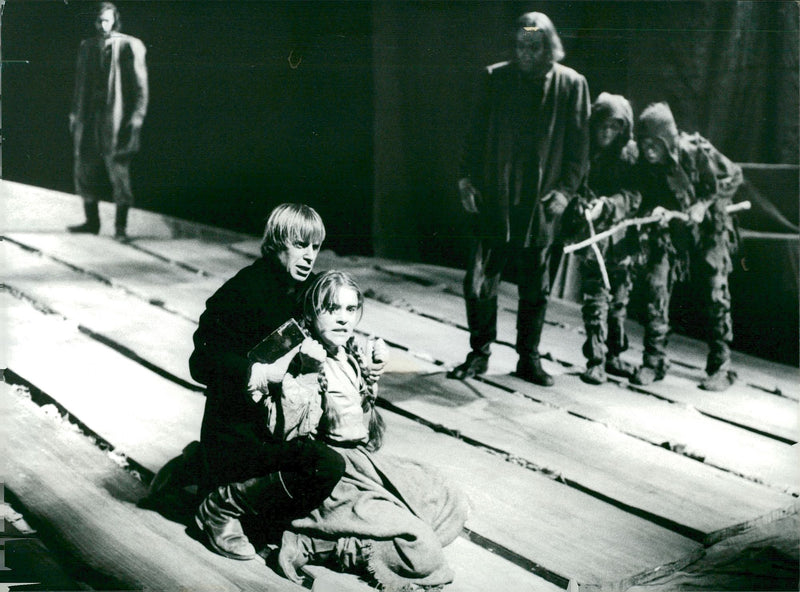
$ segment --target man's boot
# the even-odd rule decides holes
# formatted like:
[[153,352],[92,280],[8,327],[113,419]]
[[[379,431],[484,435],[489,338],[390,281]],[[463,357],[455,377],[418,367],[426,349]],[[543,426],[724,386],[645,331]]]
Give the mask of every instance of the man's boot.
[[147,498],[154,500],[168,493],[190,485],[200,485],[203,463],[201,449],[201,442],[193,441],[185,447],[180,455],[175,457],[162,466],[154,476],[148,488]]
[[283,533],[277,561],[286,578],[298,584],[303,584],[303,577],[296,572],[301,568],[309,563],[318,564],[324,563],[334,555],[337,545],[336,541],[313,538],[306,535],[287,530]]
[[119,241],[126,242],[130,240],[126,233],[126,229],[128,216],[129,206],[127,205],[119,204],[116,206],[115,221],[115,233],[114,238]]
[[285,518],[292,513],[296,503],[284,486],[279,473],[273,473],[264,477],[253,478],[243,482],[237,482],[218,487],[207,496],[200,505],[195,517],[198,527],[207,535],[211,547],[220,554],[233,559],[244,560],[254,558],[255,549],[244,533],[239,519],[245,515],[268,514],[277,518]]
[[97,201],[84,200],[84,209],[86,220],[83,224],[71,226],[67,227],[70,233],[93,234],[98,234],[100,229],[99,206]]
[[236,487],[241,484],[234,483],[227,485],[221,486],[211,492],[201,503],[195,515],[196,525],[206,534],[209,543],[213,550],[226,557],[237,560],[248,560],[255,557],[256,551],[244,533],[239,518],[248,512],[236,494]]
[[517,350],[519,358],[515,374],[519,378],[540,386],[552,386],[554,382],[553,377],[542,368],[539,350],[539,346],[546,313],[547,301],[535,302],[520,300],[517,322]]
[[471,351],[464,362],[448,372],[447,377],[461,380],[483,374],[487,371],[491,344],[496,339],[497,313],[498,301],[496,297],[485,299],[476,299],[470,298],[466,299],[467,318],[470,332],[470,341]]

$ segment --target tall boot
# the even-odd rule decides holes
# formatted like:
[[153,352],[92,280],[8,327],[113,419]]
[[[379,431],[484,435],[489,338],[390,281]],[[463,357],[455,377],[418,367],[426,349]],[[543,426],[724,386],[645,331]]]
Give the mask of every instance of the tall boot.
[[470,342],[471,350],[464,362],[449,372],[448,378],[463,379],[483,374],[487,371],[491,345],[497,335],[497,313],[498,301],[496,296],[486,299],[466,298],[466,307],[467,317],[470,333]]
[[254,558],[255,550],[245,534],[239,519],[245,515],[269,514],[276,517],[282,517],[293,513],[294,500],[284,486],[279,473],[274,473],[263,477],[250,479],[246,481],[232,483],[218,487],[207,496],[200,505],[195,517],[197,525],[207,536],[211,547],[220,554],[233,559],[244,560]]
[[256,551],[244,533],[239,518],[247,512],[247,508],[243,507],[235,494],[235,487],[240,484],[235,483],[218,487],[205,497],[199,506],[195,516],[196,525],[206,534],[209,544],[213,550],[225,557],[237,560],[248,560],[255,557]]
[[119,241],[126,242],[129,240],[126,230],[128,216],[129,206],[117,203],[115,217],[115,233],[114,238]]
[[84,209],[86,220],[83,224],[71,226],[67,227],[70,233],[93,234],[98,234],[100,229],[99,208],[98,202],[95,200],[84,200]]
[[306,535],[287,530],[283,533],[277,561],[286,578],[298,584],[302,584],[303,578],[296,572],[301,568],[309,563],[318,564],[324,563],[334,555],[337,547],[337,541],[313,538]]
[[519,360],[516,371],[516,376],[540,386],[552,386],[554,382],[553,377],[542,368],[539,350],[540,341],[546,313],[547,301],[532,302],[520,299],[517,322],[517,344],[516,348],[519,355]]

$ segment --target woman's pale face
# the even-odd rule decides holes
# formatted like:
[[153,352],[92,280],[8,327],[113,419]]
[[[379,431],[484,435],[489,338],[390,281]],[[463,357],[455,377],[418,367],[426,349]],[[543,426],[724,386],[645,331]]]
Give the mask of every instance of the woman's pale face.
[[314,323],[315,332],[323,343],[329,349],[337,349],[345,344],[352,337],[359,318],[360,309],[357,292],[350,286],[341,286],[337,290],[329,308],[318,313]]

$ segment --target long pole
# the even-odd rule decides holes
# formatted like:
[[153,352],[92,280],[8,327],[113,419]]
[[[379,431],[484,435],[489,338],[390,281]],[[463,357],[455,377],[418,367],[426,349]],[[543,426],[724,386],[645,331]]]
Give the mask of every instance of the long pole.
[[[662,220],[663,216],[659,215],[653,215],[645,217],[629,219],[622,222],[609,229],[608,229],[580,242],[568,245],[564,247],[563,252],[567,254],[594,244],[605,238],[612,235],[625,228],[631,226],[640,226],[656,222]],[[751,201],[743,201],[726,207],[726,212],[731,213],[750,209],[751,205]],[[688,215],[682,212],[671,212],[668,217],[688,220]]]

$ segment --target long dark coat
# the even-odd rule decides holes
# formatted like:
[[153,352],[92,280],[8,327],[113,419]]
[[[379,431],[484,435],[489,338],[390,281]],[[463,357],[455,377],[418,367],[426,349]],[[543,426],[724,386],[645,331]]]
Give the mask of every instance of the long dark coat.
[[510,211],[515,200],[534,202],[524,239],[524,246],[547,246],[554,241],[558,219],[546,217],[540,198],[552,190],[559,190],[569,199],[575,195],[588,169],[590,96],[586,79],[574,69],[555,63],[546,76],[535,136],[539,139],[537,152],[539,172],[535,195],[517,196],[511,178],[519,123],[510,115],[514,112],[510,105],[519,89],[520,72],[512,62],[504,62],[487,68],[482,83],[476,110],[468,136],[460,176],[470,178],[474,186],[481,192],[480,219],[481,235],[509,240],[511,234]]
[[268,428],[264,407],[253,402],[247,388],[250,366],[247,354],[252,348],[291,317],[299,318],[302,312],[302,297],[313,276],[301,283],[295,282],[276,260],[262,258],[240,271],[208,299],[193,338],[195,348],[189,360],[190,371],[193,378],[207,386],[206,394],[207,398],[201,432],[201,439],[213,470],[224,465],[255,463],[263,451],[262,443],[275,439]]
[[[125,135],[130,133],[130,122],[137,120],[140,127],[146,114],[149,97],[148,77],[145,59],[146,49],[142,41],[137,38],[113,31],[109,40],[111,49],[108,78],[103,80],[95,79],[100,73],[100,39],[96,37],[83,40],[78,51],[75,87],[71,112],[74,151],[76,158],[80,157],[84,138],[93,131],[85,126],[98,117],[102,132],[100,136],[102,144],[99,148],[104,156],[113,156],[119,151],[130,153],[138,151],[138,138],[133,140]],[[100,86],[105,88],[105,103],[98,106],[92,99],[94,89]],[[90,113],[95,108],[98,112]]]

